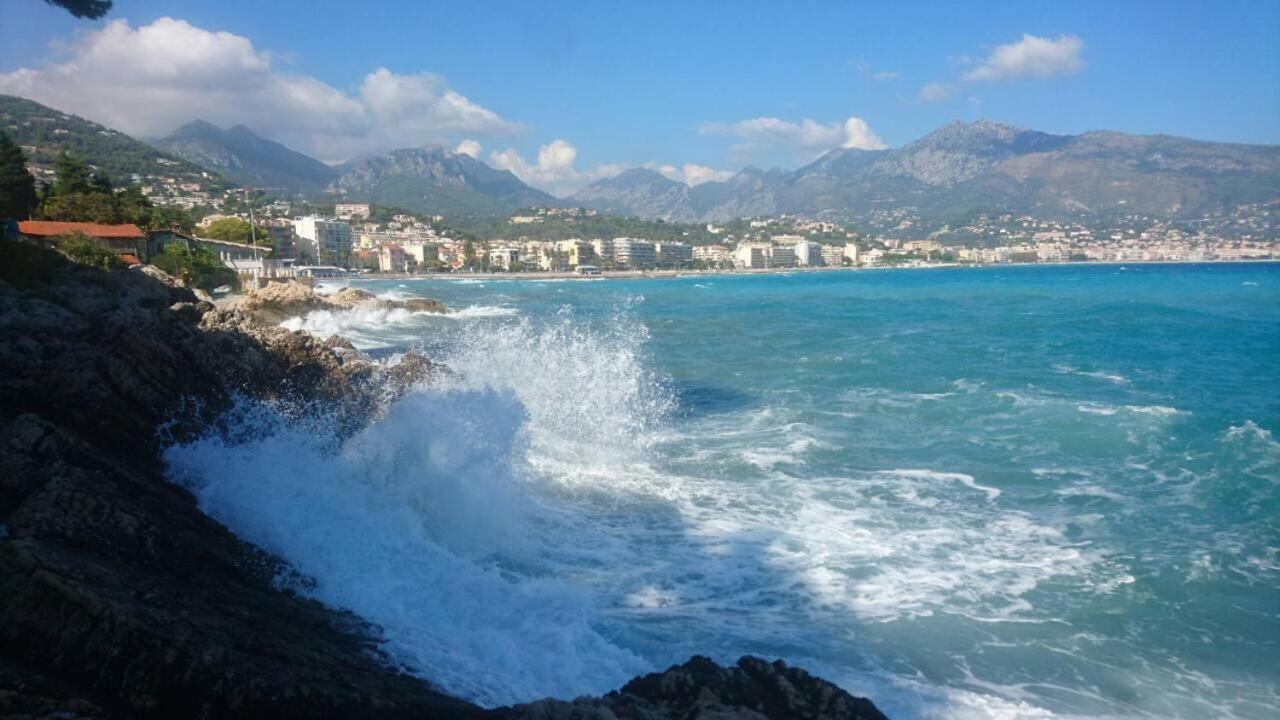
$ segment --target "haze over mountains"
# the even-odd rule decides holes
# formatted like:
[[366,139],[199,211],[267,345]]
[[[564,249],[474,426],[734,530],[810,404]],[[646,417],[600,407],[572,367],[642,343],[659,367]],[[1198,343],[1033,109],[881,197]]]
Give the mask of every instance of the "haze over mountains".
[[1140,213],[1163,217],[1189,217],[1230,209],[1238,204],[1280,200],[1280,147],[1211,143],[1166,136],[1139,136],[1102,131],[1073,136],[1047,134],[984,120],[972,123],[953,122],[902,148],[885,150],[835,149],[808,165],[791,172],[747,169],[727,181],[688,187],[649,170],[638,169],[589,185],[568,200],[598,210],[678,221],[721,221],[739,217],[789,212],[850,219],[893,208],[913,208],[923,220],[947,221],[978,212],[1012,212],[1055,217]]
[[225,130],[197,120],[152,143],[161,153],[120,133],[20,98],[0,96],[0,118],[19,144],[39,148],[33,160],[44,162],[62,147],[121,173],[162,166],[189,175],[197,166],[222,177],[282,195],[322,199],[365,200],[429,213],[501,216],[521,207],[571,205],[613,214],[683,222],[718,222],[736,218],[791,213],[854,222],[909,212],[917,229],[939,227],[983,213],[1009,212],[1056,219],[1086,219],[1133,213],[1172,219],[1227,212],[1239,205],[1280,201],[1280,146],[1211,143],[1168,136],[1139,136],[1103,131],[1072,135],[1053,135],[985,120],[972,123],[953,122],[901,148],[881,150],[835,149],[796,171],[745,169],[725,181],[688,186],[649,169],[635,168],[559,199],[475,158],[437,146],[394,150],[331,166],[259,136],[242,125]]

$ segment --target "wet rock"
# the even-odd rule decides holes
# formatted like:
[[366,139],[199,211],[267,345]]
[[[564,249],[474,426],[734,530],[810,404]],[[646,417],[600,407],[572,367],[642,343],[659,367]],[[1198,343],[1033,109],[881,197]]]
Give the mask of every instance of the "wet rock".
[[887,720],[871,701],[853,696],[833,684],[779,661],[771,662],[748,656],[740,659],[736,667],[723,667],[704,657],[694,657],[687,663],[635,679],[619,690],[597,699],[583,698],[572,701],[546,700],[497,711],[499,716],[508,720],[613,720],[618,717],[633,720]]
[[414,312],[442,313],[448,311],[442,302],[425,298],[412,298],[404,300],[382,300],[372,293],[358,288],[344,288],[331,295],[318,295],[310,286],[296,282],[282,283],[271,283],[260,289],[252,291],[234,307],[256,323],[264,325],[277,325],[289,318],[299,316],[315,310],[348,310],[363,307],[383,309],[404,309]]

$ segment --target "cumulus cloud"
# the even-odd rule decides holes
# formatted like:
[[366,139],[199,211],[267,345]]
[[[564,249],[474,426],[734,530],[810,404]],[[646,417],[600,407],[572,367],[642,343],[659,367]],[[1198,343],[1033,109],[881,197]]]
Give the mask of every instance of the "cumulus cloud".
[[789,121],[771,117],[760,117],[731,123],[709,122],[702,124],[699,129],[703,135],[723,135],[741,138],[744,142],[733,149],[741,155],[749,156],[758,150],[773,147],[780,147],[806,159],[837,147],[875,150],[887,147],[864,120],[852,116],[842,123],[823,124],[807,118],[799,122]]
[[325,160],[338,161],[366,152],[431,143],[451,143],[461,135],[503,136],[518,133],[521,127],[449,88],[442,77],[430,73],[398,74],[381,67],[368,74],[354,91],[342,91],[317,79],[279,69],[269,53],[255,48],[249,39],[227,32],[208,31],[178,19],[163,18],[137,28],[121,19],[84,34],[67,46],[65,58],[41,66],[0,73],[0,92],[23,96],[142,137],[157,137],[196,117],[221,125],[244,124],[259,133]]
[[1082,55],[1084,44],[1083,39],[1073,35],[1062,35],[1055,38],[1044,38],[1025,33],[1019,41],[997,46],[982,62],[962,76],[965,81],[1001,81],[1027,77],[1042,78],[1079,72],[1085,65]]
[[932,82],[922,86],[918,93],[918,99],[923,102],[930,103],[944,101],[952,97],[956,90],[954,86],[942,83]]
[[726,180],[736,174],[729,170],[720,170],[707,166],[689,163],[678,166],[671,164],[652,163],[646,163],[643,167],[655,170],[671,180],[682,182],[691,187],[707,182],[718,182]]
[[455,152],[479,159],[482,149],[482,145],[477,141],[470,139],[464,139],[455,147]]
[[618,164],[604,164],[583,172],[576,169],[577,149],[566,140],[557,139],[540,147],[535,161],[529,161],[513,148],[491,152],[489,156],[489,163],[496,168],[510,171],[525,183],[558,196],[565,196],[596,180],[615,176],[626,170],[625,166]]

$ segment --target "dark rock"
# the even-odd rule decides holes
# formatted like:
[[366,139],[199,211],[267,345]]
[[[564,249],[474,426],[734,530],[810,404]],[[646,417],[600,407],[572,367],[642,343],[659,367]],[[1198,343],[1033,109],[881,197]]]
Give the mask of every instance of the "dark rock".
[[597,699],[582,698],[573,701],[545,700],[495,712],[507,720],[773,720],[887,720],[871,701],[853,696],[833,684],[779,661],[771,663],[758,658],[747,656],[740,659],[736,667],[725,668],[704,657],[695,657],[683,665],[634,679],[621,689]]

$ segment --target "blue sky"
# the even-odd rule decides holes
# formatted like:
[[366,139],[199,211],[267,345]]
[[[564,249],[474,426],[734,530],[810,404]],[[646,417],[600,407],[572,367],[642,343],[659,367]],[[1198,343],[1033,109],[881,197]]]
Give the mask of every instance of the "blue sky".
[[693,183],[749,165],[793,167],[834,146],[899,146],[949,121],[984,117],[1047,131],[1073,133],[1094,129],[1173,134],[1230,142],[1280,143],[1280,2],[1020,3],[396,3],[301,1],[168,2],[121,0],[103,21],[80,21],[37,0],[8,0],[0,24],[0,90],[27,96],[142,135],[157,135],[196,115],[225,126],[238,122],[329,161],[399,145],[470,142],[462,149],[561,193],[626,166],[649,164]]

